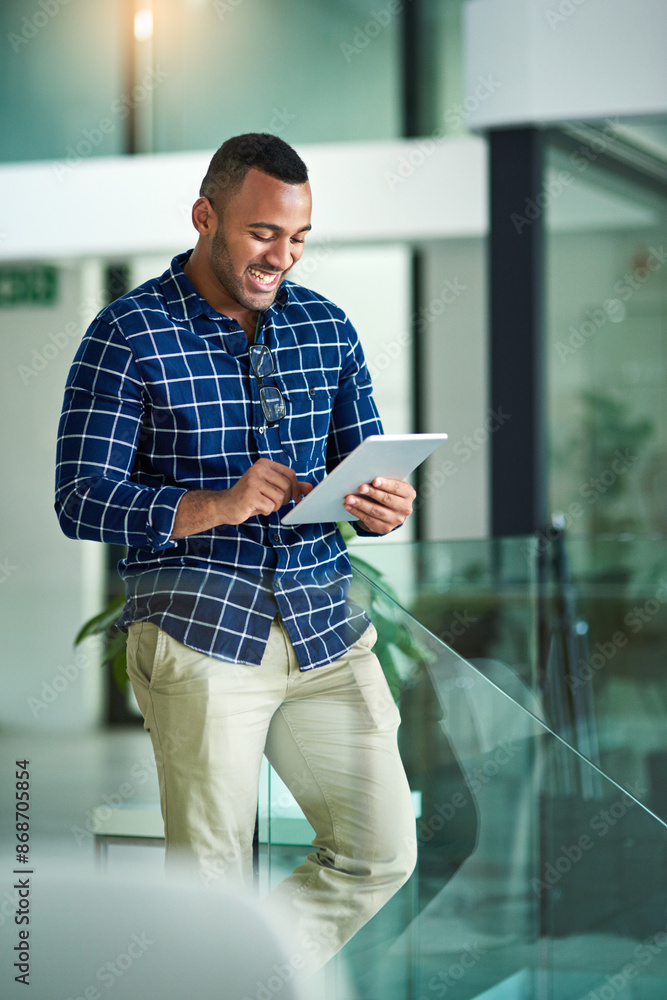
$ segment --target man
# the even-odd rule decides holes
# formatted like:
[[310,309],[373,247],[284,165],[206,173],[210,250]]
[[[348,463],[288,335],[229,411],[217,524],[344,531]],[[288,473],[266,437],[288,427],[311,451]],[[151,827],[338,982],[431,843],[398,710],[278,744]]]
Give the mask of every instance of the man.
[[[128,672],[156,754],[168,857],[189,858],[206,880],[249,870],[260,764],[263,752],[291,790],[317,833],[313,853],[271,895],[284,910],[297,952],[312,969],[324,963],[406,881],[415,863],[415,826],[411,798],[395,741],[399,717],[372,647],[375,635],[362,611],[346,602],[350,571],[346,548],[334,523],[285,527],[280,517],[368,434],[382,432],[358,335],[339,307],[285,278],[300,256],[311,225],[311,196],[306,167],[293,149],[272,135],[250,134],[228,140],[214,155],[191,215],[199,239],[193,251],[176,257],[167,271],[106,307],[89,327],[71,367],[59,433],[56,510],[66,535],[128,545],[121,567],[129,599],[119,624],[128,630]],[[388,479],[360,485],[360,495],[345,498],[361,533],[386,534],[408,517],[415,491],[405,483]]]

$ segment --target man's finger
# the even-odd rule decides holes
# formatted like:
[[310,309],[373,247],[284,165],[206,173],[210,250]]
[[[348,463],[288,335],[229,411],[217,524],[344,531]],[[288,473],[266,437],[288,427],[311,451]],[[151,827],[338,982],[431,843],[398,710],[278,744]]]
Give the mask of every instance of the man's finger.
[[374,491],[378,491],[376,498],[382,495],[400,498],[407,500],[415,499],[416,493],[413,487],[405,481],[400,480],[377,478],[370,483],[362,484],[359,488],[360,494],[374,495]]
[[296,482],[296,494],[293,490],[293,497],[297,502],[309,493],[311,492],[315,485],[305,482]]
[[385,522],[396,518],[396,511],[385,504],[379,503],[371,498],[363,499],[357,496],[349,495],[345,498],[345,508],[359,517],[370,517]]
[[400,495],[396,494],[364,484],[360,489],[360,493],[362,497],[369,501],[379,505],[392,511],[401,512],[408,514],[412,512],[412,503],[414,495],[412,491],[407,495]]
[[296,484],[296,476],[293,470],[286,466],[271,462],[261,466],[257,464],[249,471],[254,473],[253,479],[260,489],[271,488],[278,489],[289,498]]

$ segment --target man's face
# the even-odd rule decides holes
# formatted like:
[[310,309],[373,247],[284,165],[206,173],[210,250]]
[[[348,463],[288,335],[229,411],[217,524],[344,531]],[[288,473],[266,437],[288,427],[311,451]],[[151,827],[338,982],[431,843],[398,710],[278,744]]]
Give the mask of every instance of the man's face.
[[219,213],[217,228],[211,239],[208,258],[214,276],[234,302],[246,309],[255,311],[266,310],[273,301],[284,277],[302,255],[305,237],[310,227],[312,201],[309,183],[290,185],[271,177],[256,169],[250,169],[242,185],[229,201],[223,213]]

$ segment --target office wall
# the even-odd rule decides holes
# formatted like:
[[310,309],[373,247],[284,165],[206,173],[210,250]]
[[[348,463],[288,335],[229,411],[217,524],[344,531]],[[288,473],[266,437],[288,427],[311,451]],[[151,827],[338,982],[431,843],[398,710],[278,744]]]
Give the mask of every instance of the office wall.
[[3,433],[0,448],[2,475],[0,482],[1,537],[0,548],[0,689],[0,727],[84,729],[98,722],[100,712],[102,675],[95,647],[75,652],[72,642],[83,621],[101,607],[101,545],[68,540],[60,531],[53,507],[55,450],[58,420],[68,368],[99,292],[95,265],[59,267],[59,298],[53,307],[26,306],[0,309],[0,390],[3,412]]
[[478,80],[485,77],[494,80],[494,92],[472,110],[468,124],[474,129],[581,120],[598,120],[617,117],[664,116],[667,109],[667,64],[664,53],[667,30],[667,7],[662,0],[549,0],[470,0],[465,7],[465,90],[471,94]]
[[425,246],[425,290],[423,312],[418,321],[424,324],[423,366],[417,390],[424,393],[426,431],[446,431],[450,438],[429,461],[423,484],[426,515],[425,532],[427,538],[438,539],[486,537],[488,533],[489,443],[491,434],[502,433],[505,414],[491,414],[487,405],[486,239],[478,238],[445,240]]

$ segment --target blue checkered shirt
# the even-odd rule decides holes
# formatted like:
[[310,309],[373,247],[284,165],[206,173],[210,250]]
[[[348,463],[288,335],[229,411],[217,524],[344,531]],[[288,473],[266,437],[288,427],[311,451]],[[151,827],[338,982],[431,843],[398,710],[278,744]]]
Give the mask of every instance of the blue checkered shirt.
[[76,354],[68,378],[58,437],[55,510],[67,536],[127,545],[127,557],[118,564],[127,588],[127,603],[118,624],[124,628],[133,621],[151,621],[189,647],[224,660],[258,665],[262,657],[273,618],[280,613],[303,671],[334,660],[354,643],[369,624],[362,611],[346,600],[351,574],[346,547],[334,523],[286,527],[279,520],[289,507],[267,516],[255,516],[239,526],[222,525],[185,538],[171,539],[177,506],[186,490],[230,488],[261,456],[292,467],[300,480],[316,484],[366,436],[382,431],[358,335],[341,309],[318,294],[285,280],[265,316],[256,340],[271,348],[276,371],[265,383],[277,385],[287,402],[287,415],[270,428],[261,409],[258,386],[249,366],[248,341],[238,322],[214,311],[181,270],[189,254],[176,257],[167,271],[107,306],[91,324]]

